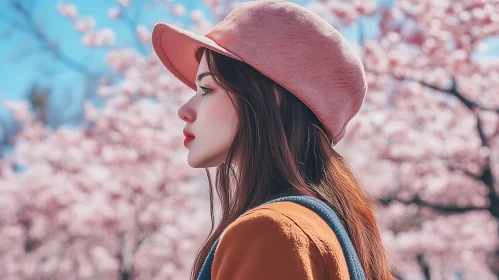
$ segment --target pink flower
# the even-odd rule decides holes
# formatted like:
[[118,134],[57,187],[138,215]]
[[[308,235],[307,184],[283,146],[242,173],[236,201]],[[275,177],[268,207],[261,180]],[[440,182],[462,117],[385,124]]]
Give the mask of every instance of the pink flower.
[[355,9],[358,12],[365,15],[372,16],[376,11],[376,2],[371,0],[357,0],[353,2],[353,5]]
[[115,36],[115,32],[112,29],[108,28],[104,28],[98,32],[98,41],[101,46],[104,45],[110,45],[114,43]]
[[144,43],[150,42],[151,40],[151,35],[148,29],[143,25],[138,25],[136,29],[137,35],[138,36],[140,41]]
[[90,31],[86,33],[82,39],[83,44],[90,47],[96,47],[112,45],[114,43],[115,35],[114,31],[109,28],[105,28],[96,32],[94,31]]
[[77,31],[82,32],[87,32],[95,27],[95,19],[92,17],[87,17],[77,21],[74,23],[74,27]]
[[108,12],[108,16],[109,18],[114,20],[119,18],[121,15],[121,11],[119,7],[112,7]]
[[76,6],[75,6],[72,4],[62,3],[58,5],[57,9],[60,14],[65,17],[68,17],[74,19],[76,18],[78,14]]
[[345,3],[339,2],[331,2],[329,5],[329,11],[339,18],[340,19],[347,24],[349,24],[353,22],[357,19],[357,14],[352,5],[349,5]]
[[117,1],[120,5],[124,7],[128,7],[130,4],[130,0],[117,0]]
[[179,4],[175,4],[171,6],[170,11],[172,14],[179,17],[185,14],[185,10],[186,11],[184,6]]
[[121,50],[112,50],[108,52],[107,56],[107,60],[110,66],[118,73],[123,73],[130,67],[134,64],[137,63],[137,55],[135,51],[130,49],[125,49]]
[[200,10],[193,10],[190,14],[191,20],[195,23],[199,23],[203,20],[204,16],[203,12]]
[[16,120],[24,122],[33,120],[33,116],[30,109],[28,104],[26,102],[18,101],[8,101],[4,103],[5,108],[11,111],[13,115],[13,116]]

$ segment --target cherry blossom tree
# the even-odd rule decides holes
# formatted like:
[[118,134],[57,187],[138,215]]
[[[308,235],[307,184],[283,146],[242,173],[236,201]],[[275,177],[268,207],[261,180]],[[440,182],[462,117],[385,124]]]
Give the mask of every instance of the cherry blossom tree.
[[[172,119],[173,111],[147,99],[134,100],[125,94],[111,99],[103,110],[99,110],[90,103],[85,104],[85,116],[92,124],[76,130],[61,128],[53,132],[34,119],[26,104],[15,102],[6,103],[16,118],[24,123],[23,129],[16,135],[14,156],[2,161],[0,178],[1,202],[0,232],[3,238],[0,244],[0,278],[5,279],[118,279],[187,279],[194,254],[207,234],[206,200],[202,186],[194,180],[201,176],[186,165],[185,160],[187,153],[178,134],[182,127]],[[135,62],[133,68],[142,67],[159,69],[158,62],[150,60],[143,63]],[[164,87],[173,93],[175,83],[171,81]],[[26,169],[22,172],[13,172],[14,167]]]
[[[339,143],[364,185],[381,202],[377,214],[384,229],[383,236],[400,268],[402,279],[496,279],[499,274],[498,220],[499,216],[499,139],[499,62],[497,58],[482,60],[472,58],[484,48],[484,39],[499,35],[499,5],[493,1],[418,1],[400,0],[387,7],[379,7],[376,13],[381,14],[380,37],[372,39],[360,38],[360,50],[366,69],[369,87],[364,106],[352,125],[345,141]],[[362,21],[358,21],[361,30],[363,30]]]
[[[438,1],[401,0],[385,3],[368,0],[349,1],[311,1],[304,4],[340,30],[358,25],[359,41],[351,43],[364,62],[369,89],[362,109],[349,125],[345,138],[335,148],[346,158],[368,192],[379,201],[376,210],[382,236],[401,279],[499,279],[499,186],[497,180],[499,172],[499,63],[497,59],[475,60],[473,55],[484,48],[484,39],[499,35],[499,4],[486,0]],[[187,149],[180,147],[182,123],[176,115],[178,107],[187,100],[189,89],[163,68],[150,46],[150,27],[127,14],[132,2],[121,0],[107,12],[110,18],[123,21],[135,36],[134,47],[114,46],[115,34],[111,29],[95,29],[95,18],[80,15],[76,6],[65,1],[56,7],[82,35],[82,43],[91,48],[109,47],[107,59],[116,76],[97,74],[96,90],[106,101],[106,107],[98,109],[89,101],[84,102],[86,126],[73,130],[62,128],[51,130],[35,119],[26,104],[13,102],[6,104],[24,127],[15,137],[15,148],[12,155],[0,162],[0,230],[3,238],[0,242],[0,278],[5,279],[30,278],[67,279],[187,279],[195,253],[208,233],[206,186],[202,175],[186,165]],[[188,28],[203,35],[214,25],[199,9],[190,11],[179,3],[157,0],[148,2],[149,7],[163,7],[175,17],[188,16],[194,25]],[[216,22],[222,20],[239,2],[204,0]],[[365,37],[365,24],[371,24],[379,16],[379,38]]]
[[[109,101],[105,109],[99,111],[89,103],[86,104],[86,118],[93,123],[87,127],[75,130],[63,128],[51,132],[38,121],[32,121],[32,114],[23,103],[8,103],[16,118],[23,121],[23,129],[16,135],[14,156],[2,162],[0,181],[2,215],[0,219],[1,243],[0,279],[28,278],[33,279],[144,279],[187,279],[194,253],[207,234],[206,198],[200,184],[194,180],[200,176],[185,164],[186,148],[180,147],[181,139],[178,133],[182,128],[172,120],[172,111],[145,99],[134,101],[124,94]],[[14,167],[26,168],[23,172],[13,172]]]
[[[22,123],[22,129],[13,137],[14,151],[0,162],[0,207],[3,211],[0,217],[0,230],[2,238],[0,245],[0,279],[188,279],[195,254],[208,234],[209,218],[206,211],[209,207],[201,179],[202,172],[190,168],[186,163],[187,151],[182,145],[182,129],[184,124],[177,116],[176,106],[185,101],[187,88],[167,72],[153,53],[143,55],[138,48],[110,48],[107,60],[116,74],[124,77],[119,83],[105,75],[98,79],[98,94],[106,100],[106,107],[98,109],[88,100],[84,103],[86,126],[75,129],[61,127],[53,131],[36,117],[25,102],[3,102],[17,120]],[[92,32],[92,18],[80,19],[75,5],[64,3],[57,7],[60,13],[75,22],[75,29]],[[112,42],[111,32],[98,32],[84,34],[82,43],[96,47]],[[139,26],[136,34],[145,49],[149,48],[147,32]],[[120,5],[126,5],[127,1],[120,1]]]

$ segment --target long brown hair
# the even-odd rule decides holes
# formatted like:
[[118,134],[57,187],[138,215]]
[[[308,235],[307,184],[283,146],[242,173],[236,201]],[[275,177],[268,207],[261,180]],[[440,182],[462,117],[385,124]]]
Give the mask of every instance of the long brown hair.
[[[205,168],[208,178],[212,227],[209,236],[197,254],[191,274],[192,279],[196,279],[211,247],[224,229],[245,211],[271,199],[287,195],[309,195],[322,200],[335,210],[351,239],[368,280],[378,280],[395,279],[392,275],[390,262],[381,241],[376,222],[371,209],[375,201],[364,192],[341,155],[336,152],[330,143],[331,135],[318,120],[314,113],[295,96],[279,84],[264,75],[248,64],[223,55],[201,46],[195,54],[199,63],[205,51],[209,70],[214,76],[215,83],[226,91],[230,95],[239,117],[239,127],[229,151],[226,161],[216,168],[216,187],[222,210],[220,222],[214,232],[213,195],[213,186],[209,171]],[[280,105],[275,99],[276,90],[280,95]],[[232,164],[237,157],[237,173]]]

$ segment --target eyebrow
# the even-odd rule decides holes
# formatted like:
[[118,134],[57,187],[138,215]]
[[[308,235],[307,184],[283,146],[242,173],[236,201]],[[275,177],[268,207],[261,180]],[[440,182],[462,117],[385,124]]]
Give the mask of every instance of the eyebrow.
[[204,76],[212,75],[212,73],[210,72],[206,72],[199,74],[197,77],[197,81],[200,82],[202,78],[206,77]]

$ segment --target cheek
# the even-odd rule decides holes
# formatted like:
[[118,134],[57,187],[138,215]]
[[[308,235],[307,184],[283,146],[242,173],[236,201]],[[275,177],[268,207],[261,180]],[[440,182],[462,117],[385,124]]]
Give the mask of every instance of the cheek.
[[214,97],[207,106],[206,109],[209,115],[207,118],[208,121],[214,124],[218,124],[226,126],[230,124],[236,120],[237,116],[233,105],[229,97],[225,95],[219,94],[216,99]]
[[223,96],[223,97],[210,100],[210,103],[206,102],[206,105],[203,116],[206,124],[206,128],[211,131],[205,131],[210,134],[216,138],[221,137],[226,138],[232,136],[235,132],[237,124],[237,113],[230,100],[228,96]]

